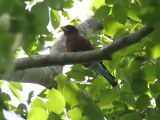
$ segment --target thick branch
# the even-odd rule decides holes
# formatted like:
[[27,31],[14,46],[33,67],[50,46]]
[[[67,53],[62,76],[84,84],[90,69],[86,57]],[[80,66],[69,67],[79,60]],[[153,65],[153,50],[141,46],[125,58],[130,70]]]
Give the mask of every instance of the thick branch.
[[140,41],[145,37],[150,34],[153,30],[152,28],[148,27],[143,27],[143,28],[139,30],[134,33],[124,37],[117,40],[116,40],[110,44],[105,46],[102,48],[90,51],[80,52],[71,52],[65,53],[67,52],[61,53],[55,53],[47,55],[38,55],[25,58],[17,59],[15,62],[15,68],[16,70],[29,68],[38,67],[43,67],[57,65],[76,64],[84,63],[88,63],[100,60],[109,59],[112,55],[114,53],[126,47],[136,43]]

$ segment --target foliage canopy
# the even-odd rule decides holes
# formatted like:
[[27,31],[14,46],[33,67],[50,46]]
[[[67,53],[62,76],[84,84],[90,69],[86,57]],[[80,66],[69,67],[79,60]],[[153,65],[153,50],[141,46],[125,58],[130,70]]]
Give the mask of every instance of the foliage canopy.
[[[146,25],[154,28],[154,32],[142,41],[119,51],[114,54],[111,61],[102,61],[111,73],[115,76],[119,83],[119,86],[112,88],[111,86],[104,78],[89,70],[83,69],[81,65],[73,65],[70,71],[65,74],[59,74],[55,79],[58,84],[58,89],[53,88],[50,90],[46,89],[39,94],[39,98],[37,98],[32,102],[33,91],[29,94],[27,102],[31,106],[31,110],[28,111],[26,104],[21,103],[16,107],[8,103],[11,99],[9,95],[5,93],[0,89],[0,119],[5,119],[3,112],[4,109],[13,111],[22,117],[29,120],[64,120],[66,116],[64,110],[65,107],[67,116],[73,120],[104,120],[105,117],[108,120],[140,120],[144,119],[153,120],[158,120],[160,117],[160,60],[160,38],[159,34],[160,28],[160,0],[94,0],[90,7],[93,12],[94,19],[103,21],[104,30],[87,39],[97,48],[110,43],[110,39],[120,38],[132,33],[133,33]],[[47,28],[49,21],[55,30],[60,26],[62,16],[63,16],[70,20],[70,13],[67,12],[67,9],[71,9],[74,5],[74,0],[45,0],[41,2],[37,2],[33,0],[0,0],[0,42],[1,40],[0,49],[0,66],[1,70],[10,71],[13,67],[13,60],[18,57],[20,49],[24,49],[26,55],[37,55],[40,50],[47,49],[45,45],[46,41],[54,41],[55,39],[53,33],[48,31]],[[9,88],[20,103],[21,97],[18,91],[23,91],[21,83],[9,82]],[[71,24],[76,25],[82,22],[78,19],[71,20]],[[0,81],[0,87],[2,87],[5,81]],[[43,98],[47,98],[47,102],[44,102]],[[88,82],[84,82],[85,79]]]

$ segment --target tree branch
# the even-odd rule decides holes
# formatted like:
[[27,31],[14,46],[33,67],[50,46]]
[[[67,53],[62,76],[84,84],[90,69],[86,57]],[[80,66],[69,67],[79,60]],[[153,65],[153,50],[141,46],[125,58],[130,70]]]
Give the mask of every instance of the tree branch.
[[57,65],[76,64],[88,63],[111,58],[112,54],[124,48],[136,43],[140,41],[145,37],[151,33],[152,33],[153,29],[149,27],[146,26],[132,34],[116,40],[111,43],[112,44],[107,45],[102,48],[94,50],[82,52],[68,52],[56,53],[45,55],[37,55],[25,58],[21,58],[16,60],[15,63],[15,70],[30,68],[37,67],[43,67]]

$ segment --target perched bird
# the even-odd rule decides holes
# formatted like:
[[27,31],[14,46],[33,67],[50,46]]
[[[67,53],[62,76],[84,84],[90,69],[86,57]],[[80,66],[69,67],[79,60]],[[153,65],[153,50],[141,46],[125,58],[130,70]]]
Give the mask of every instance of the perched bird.
[[[94,48],[88,40],[79,34],[79,30],[74,26],[70,25],[65,25],[67,26],[62,26],[61,29],[63,30],[65,37],[65,48],[67,52],[73,52],[84,51],[93,50]],[[110,84],[114,87],[118,85],[118,84],[115,79],[103,64],[102,62],[95,62],[88,66],[88,68],[98,73],[108,80]]]

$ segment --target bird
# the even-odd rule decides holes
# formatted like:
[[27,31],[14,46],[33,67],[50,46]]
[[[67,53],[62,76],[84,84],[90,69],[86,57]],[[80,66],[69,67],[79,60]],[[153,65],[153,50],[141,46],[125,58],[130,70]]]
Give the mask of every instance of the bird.
[[[65,48],[66,52],[74,52],[87,51],[96,49],[92,46],[92,45],[85,37],[81,36],[78,29],[74,26],[70,25],[65,25],[67,26],[62,26],[60,27],[64,34],[65,38]],[[92,63],[88,65],[89,64],[83,64],[84,67],[88,67],[91,70],[96,72],[101,75],[114,87],[116,87],[118,84],[114,76],[111,75],[111,74],[101,61],[97,61],[99,62]]]

